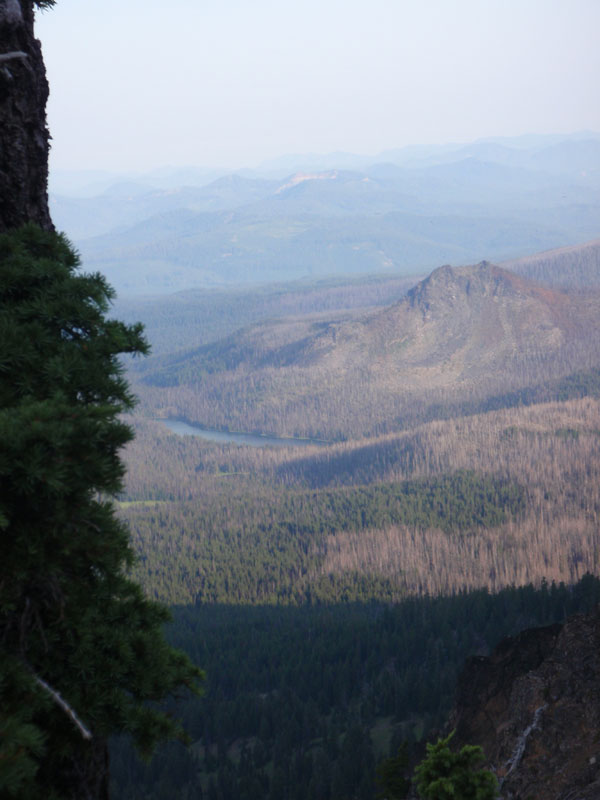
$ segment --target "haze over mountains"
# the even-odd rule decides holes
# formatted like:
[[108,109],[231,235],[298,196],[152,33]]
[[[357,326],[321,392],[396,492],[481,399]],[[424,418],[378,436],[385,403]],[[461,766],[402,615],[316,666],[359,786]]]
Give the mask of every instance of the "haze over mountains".
[[163,172],[135,180],[117,181],[95,196],[78,197],[53,194],[53,216],[58,227],[67,230],[79,248],[89,269],[101,269],[120,293],[157,293],[192,287],[218,287],[305,278],[392,271],[396,274],[425,273],[442,263],[465,264],[487,259],[496,262],[596,238],[600,232],[600,136],[592,133],[563,137],[534,137],[388,152],[375,159],[343,154],[283,158],[265,165],[262,170],[217,176],[205,170]]

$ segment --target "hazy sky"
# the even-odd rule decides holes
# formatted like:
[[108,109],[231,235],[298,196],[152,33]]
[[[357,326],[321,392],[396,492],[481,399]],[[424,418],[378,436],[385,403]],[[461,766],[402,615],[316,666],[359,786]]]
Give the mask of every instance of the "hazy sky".
[[600,131],[600,0],[192,0],[59,0],[54,10],[37,14],[36,31],[43,45],[51,88],[48,116],[53,140],[53,168],[137,170],[163,165],[249,166],[285,153],[345,151],[370,154],[409,144],[470,141],[483,136],[570,132],[585,129]]

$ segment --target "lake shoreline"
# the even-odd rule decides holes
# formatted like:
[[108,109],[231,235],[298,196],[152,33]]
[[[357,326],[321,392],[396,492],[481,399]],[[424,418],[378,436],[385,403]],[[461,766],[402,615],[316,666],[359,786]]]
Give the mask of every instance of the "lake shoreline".
[[233,443],[255,447],[291,447],[324,446],[332,443],[325,440],[295,437],[281,437],[265,434],[214,430],[192,423],[187,420],[178,418],[155,418],[156,421],[161,423],[172,432],[181,436],[195,436],[219,443]]

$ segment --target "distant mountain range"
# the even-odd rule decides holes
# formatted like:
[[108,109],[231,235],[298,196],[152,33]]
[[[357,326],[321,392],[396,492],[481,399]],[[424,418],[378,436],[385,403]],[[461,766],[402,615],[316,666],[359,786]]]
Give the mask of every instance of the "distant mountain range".
[[434,415],[436,407],[448,410],[466,404],[481,409],[493,398],[597,367],[600,362],[600,292],[572,294],[542,286],[485,262],[473,267],[437,269],[391,306],[364,314],[352,312],[279,320],[258,324],[217,342],[164,361],[143,378],[147,385],[157,387],[150,403],[168,410],[168,415],[184,417],[210,427],[338,438],[386,432]]
[[[262,173],[226,175],[198,186],[206,171],[189,172],[190,185],[186,185],[186,172],[155,173],[159,186],[150,188],[147,175],[140,180],[117,181],[93,197],[52,196],[52,215],[58,227],[65,230],[79,247],[87,267],[105,272],[119,292],[157,293],[192,287],[219,287],[328,276],[388,272],[403,274],[428,271],[439,263],[465,264],[484,259],[498,261],[517,258],[552,248],[571,245],[600,236],[600,135],[590,134],[549,140],[476,142],[471,145],[394,151],[381,155],[386,160],[370,163],[348,154],[305,158],[305,168],[285,174],[272,163]],[[163,182],[176,179],[182,183],[165,188]],[[288,164],[301,164],[301,158],[292,157]]]
[[519,166],[525,165],[523,151],[530,151],[533,163],[539,162],[538,154],[563,143],[600,140],[600,133],[592,131],[582,131],[570,134],[535,134],[512,137],[494,137],[481,139],[471,143],[455,143],[427,145],[411,145],[384,151],[376,155],[361,155],[347,152],[288,154],[262,162],[258,167],[235,169],[222,167],[164,166],[144,173],[134,172],[119,173],[100,170],[50,170],[50,193],[61,196],[88,197],[97,196],[116,184],[125,183],[135,184],[146,189],[173,189],[183,186],[202,187],[225,175],[236,174],[250,178],[267,178],[279,180],[292,173],[338,169],[359,171],[378,163],[391,163],[403,166],[424,166],[464,158],[466,153],[482,160],[497,160],[489,157],[490,148],[496,148],[495,152],[504,152],[502,159]]

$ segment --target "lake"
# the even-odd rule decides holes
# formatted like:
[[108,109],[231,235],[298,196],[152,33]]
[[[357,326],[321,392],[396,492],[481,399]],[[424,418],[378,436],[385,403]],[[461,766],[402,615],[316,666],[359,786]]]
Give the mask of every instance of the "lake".
[[276,437],[264,435],[216,431],[207,429],[178,420],[170,419],[160,419],[159,421],[176,434],[184,436],[197,436],[218,443],[234,443],[256,447],[305,447],[311,445],[324,445],[328,443],[322,440]]

